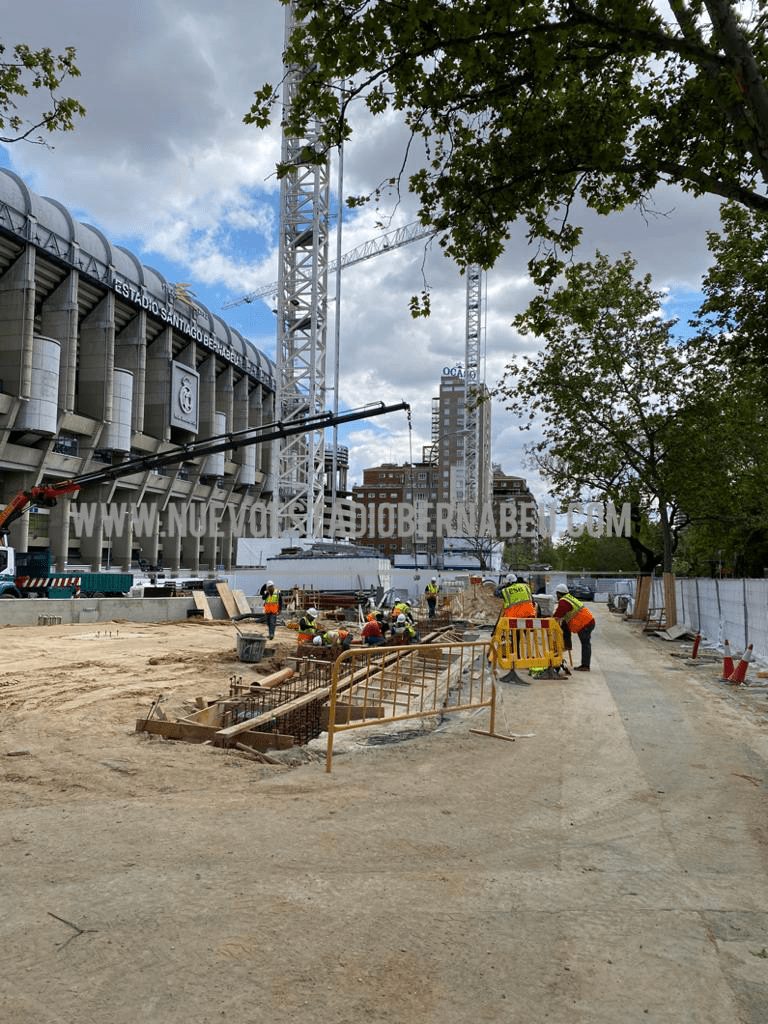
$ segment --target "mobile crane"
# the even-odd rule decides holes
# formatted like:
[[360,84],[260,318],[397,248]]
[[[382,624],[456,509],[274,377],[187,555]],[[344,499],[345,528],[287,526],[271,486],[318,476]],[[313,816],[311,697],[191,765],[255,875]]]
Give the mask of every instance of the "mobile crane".
[[7,543],[8,528],[33,505],[53,509],[60,497],[78,492],[84,485],[118,479],[140,472],[180,463],[253,444],[263,444],[274,440],[402,410],[410,411],[409,404],[402,402],[391,405],[380,403],[336,414],[327,412],[285,423],[278,422],[219,435],[199,441],[176,446],[163,452],[131,459],[65,480],[35,486],[17,493],[0,513],[0,598],[18,598],[45,594],[50,588],[69,587],[76,593],[88,591],[109,591],[124,594],[132,585],[131,574],[86,573],[79,576],[72,574],[51,574],[19,575],[21,557]]

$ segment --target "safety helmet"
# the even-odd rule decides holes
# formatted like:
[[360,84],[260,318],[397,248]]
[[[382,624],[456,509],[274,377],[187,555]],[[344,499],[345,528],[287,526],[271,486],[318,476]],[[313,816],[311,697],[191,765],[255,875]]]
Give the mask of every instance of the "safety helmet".
[[568,593],[568,588],[566,584],[561,583],[557,585],[555,593],[560,594],[564,594]]
[[311,615],[309,616],[314,616],[318,614],[317,609],[313,607],[311,607],[307,609],[307,614]]
[[268,586],[266,587],[272,587],[274,586],[274,582],[272,580],[268,580],[266,585]]
[[407,620],[405,615],[404,614],[400,614],[397,619],[398,624],[399,623],[405,623]]
[[431,579],[432,584],[433,583],[437,582],[437,578],[433,576]]
[[317,645],[318,646],[322,645],[323,641],[323,640],[322,636],[318,635],[314,637],[312,641],[313,645]]

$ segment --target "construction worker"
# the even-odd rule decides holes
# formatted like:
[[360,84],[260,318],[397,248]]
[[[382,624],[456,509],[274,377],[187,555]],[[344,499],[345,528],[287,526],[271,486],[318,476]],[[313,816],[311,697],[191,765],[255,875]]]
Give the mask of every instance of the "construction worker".
[[381,624],[375,616],[369,618],[362,629],[361,634],[365,644],[368,646],[380,646],[385,644],[385,640]]
[[297,641],[299,644],[312,642],[315,636],[322,636],[323,631],[317,623],[315,618],[318,613],[316,608],[310,607],[299,620],[299,631],[297,637]]
[[275,588],[274,582],[269,580],[264,589],[263,596],[265,618],[268,629],[268,635],[269,639],[274,639],[277,617],[282,610],[283,605],[281,592]]
[[431,581],[427,585],[425,589],[426,600],[428,607],[428,617],[431,618],[435,617],[436,611],[436,606],[438,594],[440,589],[436,577],[432,577]]
[[394,606],[391,613],[391,618],[395,623],[400,615],[405,615],[408,621],[413,622],[413,617],[411,611],[411,605],[407,600],[403,600],[397,602]]
[[418,635],[413,625],[408,620],[405,614],[401,613],[397,618],[393,627],[393,636],[401,643],[405,644],[413,642],[418,642]]
[[536,616],[536,610],[533,601],[531,591],[524,578],[520,575],[515,581],[506,585],[502,591],[503,607],[502,616],[510,619],[523,618],[532,618]]
[[559,584],[556,588],[558,603],[554,611],[553,616],[560,625],[566,627],[570,633],[578,635],[581,648],[581,664],[575,668],[575,671],[589,672],[591,663],[591,639],[595,626],[595,620],[592,614],[584,604],[568,592],[568,587],[564,584]]

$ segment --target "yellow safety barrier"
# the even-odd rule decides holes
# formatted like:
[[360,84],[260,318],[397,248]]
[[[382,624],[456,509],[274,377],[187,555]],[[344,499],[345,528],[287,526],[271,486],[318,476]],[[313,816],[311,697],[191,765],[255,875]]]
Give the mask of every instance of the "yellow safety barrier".
[[493,640],[465,643],[439,643],[386,647],[350,648],[333,663],[329,713],[326,771],[331,772],[334,734],[351,729],[486,707],[490,709],[489,732],[474,729],[470,731],[506,739],[514,738],[495,733],[496,689],[492,652]]
[[502,669],[558,668],[562,665],[564,653],[562,631],[558,623],[552,618],[513,619],[501,618],[496,627],[493,638],[493,647],[496,664]]

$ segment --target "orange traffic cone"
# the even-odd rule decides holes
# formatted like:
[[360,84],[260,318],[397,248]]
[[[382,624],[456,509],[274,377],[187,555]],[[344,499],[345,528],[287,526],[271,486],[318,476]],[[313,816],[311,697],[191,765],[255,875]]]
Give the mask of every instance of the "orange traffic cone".
[[735,667],[727,638],[724,643],[724,651],[723,668],[721,681],[728,681],[731,675],[733,675]]
[[728,680],[730,685],[739,685],[744,682],[748,665],[753,659],[753,645],[750,644],[742,656],[735,670]]

